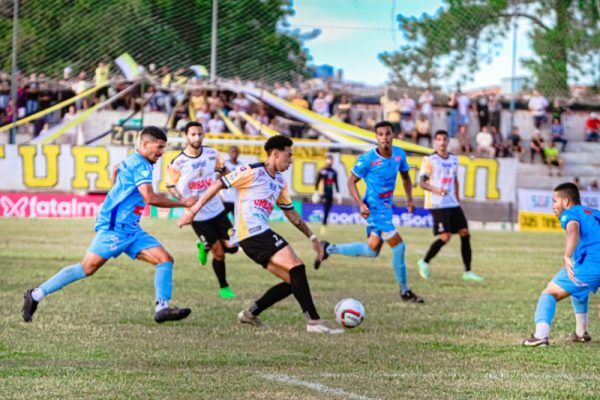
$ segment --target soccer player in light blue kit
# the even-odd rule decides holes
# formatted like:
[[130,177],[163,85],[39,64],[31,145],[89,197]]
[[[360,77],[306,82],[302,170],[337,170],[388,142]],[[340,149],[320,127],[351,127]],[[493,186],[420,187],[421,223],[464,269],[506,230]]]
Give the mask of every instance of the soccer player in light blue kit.
[[36,288],[27,290],[24,295],[23,315],[24,321],[30,323],[39,303],[44,297],[76,281],[92,275],[110,259],[124,253],[133,259],[140,259],[156,266],[155,279],[156,305],[154,319],[159,323],[184,319],[190,314],[191,310],[186,308],[169,307],[168,302],[171,298],[172,284],[173,258],[156,239],[140,228],[139,221],[146,204],[167,208],[192,206],[196,199],[191,197],[178,201],[173,201],[153,192],[152,183],[153,166],[164,153],[167,137],[162,129],[155,127],[146,127],[141,132],[137,150],[119,165],[113,188],[108,193],[97,218],[95,228],[96,234],[83,260],[79,263],[65,267],[51,278]]
[[[392,223],[393,211],[393,194],[396,184],[397,174],[401,174],[407,199],[407,207],[410,213],[414,209],[412,197],[412,186],[406,154],[402,149],[392,146],[393,136],[393,126],[387,121],[380,121],[375,126],[377,147],[370,150],[360,156],[357,161],[348,180],[348,188],[353,198],[360,207],[361,214],[367,221],[367,243],[359,242],[340,244],[331,244],[324,241],[325,255],[324,259],[331,255],[336,254],[359,257],[378,257],[384,240],[390,245],[393,259],[392,263],[400,290],[401,299],[406,302],[417,303],[424,303],[424,299],[411,291],[408,285],[406,267],[404,258],[405,252],[405,245],[401,237]],[[364,179],[367,187],[365,195],[362,199],[356,185],[360,179]],[[315,269],[319,268],[321,262],[315,261]]]
[[539,298],[535,314],[535,333],[523,342],[523,346],[547,346],[549,342],[549,333],[557,302],[571,295],[576,322],[576,330],[569,337],[570,341],[582,343],[590,341],[591,337],[587,331],[588,323],[588,297],[590,293],[595,293],[600,285],[600,211],[581,205],[579,192],[577,186],[572,183],[563,183],[556,187],[553,194],[553,211],[559,218],[561,225],[567,234],[563,259],[564,266],[547,285]]

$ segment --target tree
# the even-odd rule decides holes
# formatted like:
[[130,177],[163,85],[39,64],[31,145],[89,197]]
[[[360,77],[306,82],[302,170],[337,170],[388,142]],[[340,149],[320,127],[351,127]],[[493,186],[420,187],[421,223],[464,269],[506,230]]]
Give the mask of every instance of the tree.
[[[196,64],[210,65],[212,0],[21,0],[20,6],[18,55],[19,68],[27,72],[43,72],[57,76],[69,64],[75,71],[84,70],[92,72],[100,60],[112,60],[124,52],[130,53],[137,62],[146,65],[154,62],[157,66],[168,65],[172,70]],[[298,33],[286,29],[286,18],[294,13],[289,0],[219,0],[218,25],[218,76],[268,81],[292,79],[299,76],[307,76],[309,56],[301,44],[305,38]],[[12,3],[0,0],[0,4],[6,4],[7,12],[0,12],[0,69],[9,70],[12,34]]]
[[392,72],[392,78],[399,83],[414,83],[413,86],[430,87],[441,79],[445,79],[458,74],[458,84],[467,81],[481,67],[482,61],[491,61],[499,42],[511,32],[511,22],[517,19],[527,20],[532,26],[530,35],[536,57],[520,60],[532,72],[537,89],[548,95],[568,95],[568,78],[586,74],[596,77],[600,68],[598,54],[600,49],[599,12],[597,0],[446,0],[446,6],[441,8],[432,16],[425,14],[418,18],[398,15],[399,27],[408,43],[400,48],[397,52],[380,54],[380,59]]

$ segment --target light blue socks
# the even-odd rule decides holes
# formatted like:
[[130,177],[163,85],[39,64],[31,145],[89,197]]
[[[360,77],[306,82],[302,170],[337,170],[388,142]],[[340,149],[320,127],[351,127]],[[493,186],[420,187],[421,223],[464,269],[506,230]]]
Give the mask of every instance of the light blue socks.
[[155,294],[157,302],[160,301],[167,301],[171,299],[172,291],[172,284],[173,262],[165,262],[160,264],[156,265],[155,276]]
[[80,263],[69,266],[65,267],[41,285],[40,284],[39,288],[43,293],[44,297],[45,296],[57,291],[69,284],[86,277],[86,275],[81,264]]
[[327,255],[337,254],[349,256],[360,257],[377,257],[379,252],[376,252],[369,247],[367,243],[361,242],[352,242],[354,243],[336,244],[330,244],[327,248]]
[[396,277],[397,282],[399,283],[402,289],[402,294],[406,293],[409,289],[407,282],[407,274],[405,262],[404,258],[405,254],[405,249],[406,247],[404,242],[403,242],[391,248],[392,254],[392,263]]
[[542,293],[539,298],[535,314],[535,320],[536,324],[543,322],[549,325],[551,325],[555,312],[556,305],[557,301],[556,301],[555,297],[547,293]]
[[571,299],[573,307],[575,314],[587,314],[588,312],[588,296],[586,296],[584,300],[581,300],[571,295]]

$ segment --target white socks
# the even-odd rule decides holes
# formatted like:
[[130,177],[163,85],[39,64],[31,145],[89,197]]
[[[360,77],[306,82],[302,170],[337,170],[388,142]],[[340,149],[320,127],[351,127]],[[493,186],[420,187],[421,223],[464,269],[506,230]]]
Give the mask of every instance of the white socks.
[[33,290],[31,294],[33,299],[37,302],[40,302],[45,296],[44,292],[38,287]]
[[157,312],[163,309],[168,307],[168,301],[162,300],[158,300],[156,301],[155,312]]
[[575,331],[577,336],[582,337],[587,330],[588,326],[588,314],[586,313],[577,313],[576,315],[575,313],[576,325],[576,329]]
[[544,339],[549,337],[550,327],[549,323],[543,322],[538,322],[540,323],[536,323],[536,327],[535,331],[534,336],[535,337],[539,339]]

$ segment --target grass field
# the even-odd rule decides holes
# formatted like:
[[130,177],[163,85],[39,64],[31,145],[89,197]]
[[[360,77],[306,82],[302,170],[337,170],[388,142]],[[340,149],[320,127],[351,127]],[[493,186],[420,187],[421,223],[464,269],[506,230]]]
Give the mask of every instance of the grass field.
[[[343,297],[356,297],[365,304],[367,316],[362,326],[341,336],[307,335],[298,303],[291,296],[262,315],[272,329],[262,333],[236,323],[235,315],[277,280],[241,254],[228,258],[228,279],[239,297],[226,302],[217,297],[217,283],[210,266],[202,267],[196,262],[192,229],[180,230],[164,220],[146,220],[143,226],[157,237],[175,257],[174,304],[194,309],[187,321],[157,325],[153,320],[153,267],[121,257],[101,269],[97,274],[48,297],[39,307],[32,324],[21,322],[22,291],[42,282],[64,266],[79,261],[92,237],[93,220],[0,220],[0,398],[119,399],[268,399],[533,398],[597,398],[600,387],[600,326],[594,297],[590,309],[590,331],[595,340],[585,345],[572,345],[563,339],[575,328],[570,301],[559,303],[550,347],[538,349],[522,348],[517,344],[533,330],[533,313],[539,292],[560,266],[563,238],[560,234],[473,232],[474,270],[488,277],[484,284],[463,283],[458,239],[451,242],[432,263],[432,279],[423,282],[414,267],[432,239],[429,229],[401,229],[408,244],[409,279],[415,292],[426,297],[426,305],[407,305],[400,302],[387,247],[378,259],[331,258],[319,271],[312,270],[310,243],[288,225],[274,224],[274,229],[288,239],[307,263],[310,285],[321,316],[332,319],[334,304]],[[362,226],[334,226],[325,238],[336,242],[363,239]]]

